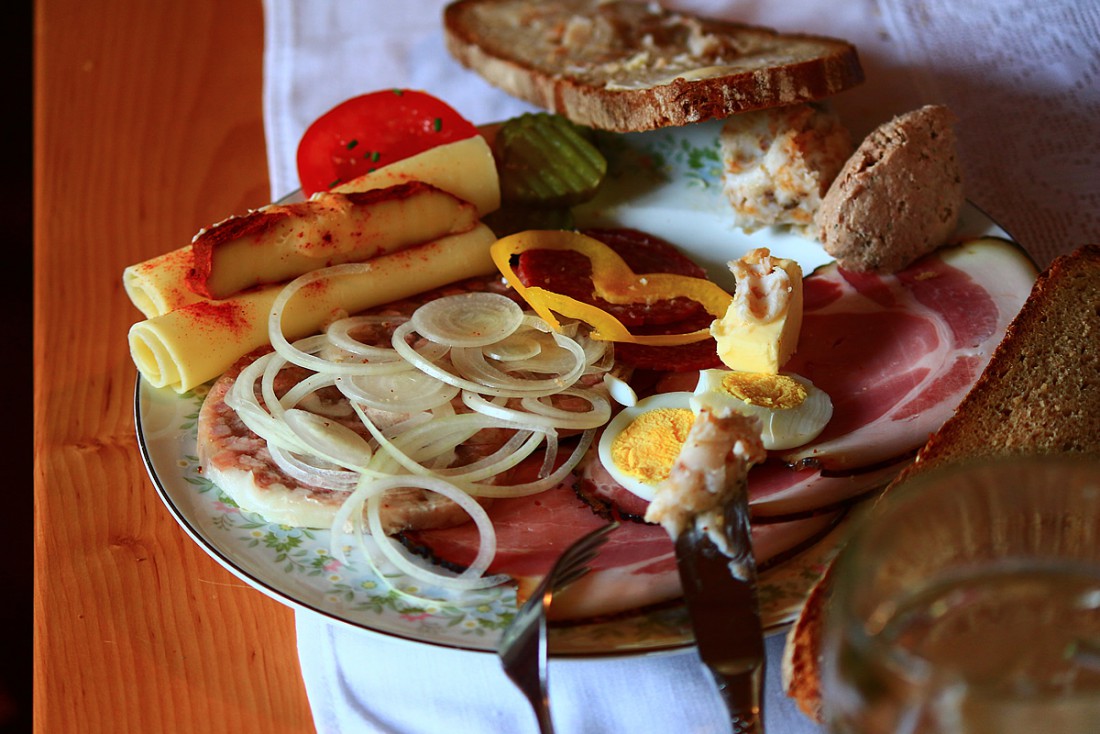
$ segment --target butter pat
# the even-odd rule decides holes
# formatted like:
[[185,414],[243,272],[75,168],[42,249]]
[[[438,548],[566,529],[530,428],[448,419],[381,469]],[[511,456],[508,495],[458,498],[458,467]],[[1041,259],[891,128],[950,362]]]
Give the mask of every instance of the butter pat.
[[718,354],[723,363],[732,370],[760,373],[775,374],[796,350],[801,326],[803,309],[802,274],[800,266],[793,260],[772,257],[768,248],[759,248],[749,252],[739,260],[730,262],[729,267],[736,280],[733,299],[724,316],[712,323],[711,332],[717,343]]

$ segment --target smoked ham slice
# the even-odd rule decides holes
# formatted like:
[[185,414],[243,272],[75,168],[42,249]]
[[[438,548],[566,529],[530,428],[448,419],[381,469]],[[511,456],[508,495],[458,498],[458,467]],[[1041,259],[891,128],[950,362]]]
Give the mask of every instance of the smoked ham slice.
[[[829,475],[816,468],[793,469],[778,459],[771,459],[750,471],[748,480],[752,521],[758,524],[781,522],[840,507],[872,490],[883,487],[911,462],[907,457],[881,466],[842,475]],[[626,489],[613,478],[599,460],[596,452],[591,452],[581,466],[579,491],[589,503],[618,514],[639,519],[645,515],[648,502]]]
[[984,368],[1038,275],[1034,265],[1016,245],[1003,240],[987,238],[940,250],[893,275],[856,274],[828,265],[804,280],[804,323],[797,353],[782,369],[804,376],[832,397],[834,417],[820,436],[808,445],[781,455],[785,461],[820,467],[834,473],[891,462],[918,449],[948,418]]
[[[554,617],[561,619],[604,616],[673,600],[682,596],[673,543],[660,525],[626,521],[615,531],[592,564],[592,572],[571,588],[567,601],[555,602]],[[572,486],[563,485],[539,494],[520,498],[498,499],[487,509],[497,534],[497,553],[487,572],[507,574],[514,579],[520,602],[528,596],[565,548],[589,531],[608,522],[577,496]],[[766,567],[769,561],[804,546],[830,529],[838,518],[838,513],[825,513],[801,519],[755,527],[753,533],[758,565]],[[401,537],[410,548],[457,568],[466,567],[476,555],[479,539],[477,529],[467,524],[451,528],[404,532]]]

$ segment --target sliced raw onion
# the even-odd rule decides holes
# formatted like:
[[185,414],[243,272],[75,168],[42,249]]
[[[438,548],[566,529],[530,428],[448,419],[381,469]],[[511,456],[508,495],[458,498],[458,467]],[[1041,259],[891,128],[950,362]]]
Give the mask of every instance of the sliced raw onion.
[[309,485],[335,491],[351,492],[355,489],[361,476],[359,472],[350,471],[322,461],[311,463],[310,457],[302,456],[289,452],[269,443],[268,450],[275,464],[291,478]]
[[268,354],[259,358],[242,370],[226,397],[226,404],[235,411],[249,429],[269,443],[275,443],[292,451],[301,448],[291,430],[280,420],[274,416],[262,405],[256,394],[256,384],[266,372],[269,365],[273,360],[279,358],[274,354]]
[[[509,371],[505,372],[489,363],[482,349],[455,348],[451,352],[451,361],[461,377],[483,386],[478,392],[491,388],[513,390],[524,393],[543,392],[547,394],[559,391],[572,385],[583,374],[586,364],[583,349],[574,341],[554,335],[559,344],[569,344],[565,349],[542,350],[539,355],[530,359],[507,363]],[[524,373],[534,373],[553,376],[544,378],[526,377]]]
[[[533,397],[525,397],[521,399],[521,406],[531,413],[543,416],[558,422],[558,426],[562,428],[584,429],[597,428],[605,424],[610,419],[611,407],[607,399],[593,390],[572,388],[562,391],[553,396]],[[543,402],[544,397],[557,397],[560,396],[570,396],[589,402],[590,410],[582,412],[564,409]]]
[[[462,490],[441,479],[432,477],[396,476],[375,480],[363,480],[341,507],[333,526],[332,554],[340,560],[346,561],[339,539],[350,522],[355,534],[361,533],[361,526],[355,519],[362,516],[364,507],[370,534],[385,557],[400,571],[408,576],[442,588],[458,590],[484,589],[507,581],[509,577],[500,575],[488,576],[484,575],[496,552],[496,535],[490,519],[479,503]],[[469,514],[480,534],[479,550],[474,560],[466,570],[457,575],[442,571],[428,560],[407,555],[399,543],[386,535],[382,526],[380,509],[385,493],[392,489],[416,487],[437,493],[453,501]]]
[[279,401],[282,406],[286,408],[296,407],[310,396],[319,390],[333,385],[335,378],[330,374],[318,373],[308,377],[297,384],[281,397]]
[[560,485],[568,475],[580,462],[593,440],[596,431],[592,429],[582,433],[575,448],[568,458],[556,469],[546,476],[534,481],[515,485],[494,485],[482,483],[478,483],[467,489],[473,496],[500,498],[525,496],[539,493]]
[[331,345],[352,355],[371,361],[390,361],[399,360],[400,356],[394,352],[387,339],[384,346],[367,344],[351,336],[351,331],[364,326],[379,326],[398,325],[408,320],[405,316],[362,315],[341,319],[327,326],[325,334]]
[[283,418],[286,424],[309,450],[314,455],[348,469],[359,471],[367,471],[373,452],[370,446],[364,438],[346,426],[331,419],[323,418],[312,413],[295,408],[290,408],[284,413]]
[[511,395],[523,392],[519,387],[522,383],[517,379],[512,387],[507,389],[499,387],[488,386],[471,379],[467,379],[452,372],[437,362],[427,358],[410,345],[406,343],[405,338],[412,330],[411,322],[400,327],[395,331],[393,342],[394,347],[407,360],[419,369],[441,381],[459,388],[488,394],[501,395]]
[[422,336],[436,343],[462,347],[481,347],[501,341],[513,333],[523,321],[524,315],[520,305],[503,295],[485,292],[473,292],[436,299],[417,308],[410,319],[414,330]]
[[546,439],[547,435],[539,432],[516,432],[510,439],[492,454],[465,465],[440,469],[436,470],[437,474],[464,483],[480,482],[500,475],[519,464],[533,453]]
[[498,342],[483,347],[483,351],[487,357],[502,362],[508,362],[533,358],[541,352],[542,346],[539,339],[527,330],[517,332]]
[[586,360],[590,372],[608,372],[614,365],[614,351],[612,347],[613,342],[591,339],[584,335],[579,335],[577,340],[586,354]]
[[569,411],[542,403],[539,397],[525,397],[520,400],[523,410],[514,408],[492,401],[485,400],[482,396],[463,390],[462,397],[463,403],[472,409],[482,414],[528,426],[549,429],[582,430],[602,426],[610,418],[610,405],[605,398],[591,391],[572,388],[561,392],[556,395],[570,395],[581,398],[589,403],[590,411]]
[[637,393],[629,383],[617,376],[610,373],[606,373],[603,378],[603,382],[611,398],[624,407],[630,407],[636,405],[638,401]]
[[428,410],[451,400],[460,392],[458,388],[411,367],[401,372],[364,378],[360,375],[335,377],[335,385],[349,399],[380,410],[409,413]]
[[347,263],[309,272],[294,279],[281,290],[272,305],[268,321],[268,333],[271,344],[277,353],[289,362],[313,371],[344,375],[359,374],[375,374],[384,373],[393,367],[389,362],[376,363],[372,362],[347,362],[327,359],[310,352],[315,351],[303,348],[301,340],[292,344],[286,339],[282,329],[282,315],[291,299],[304,287],[320,279],[361,273],[370,269],[369,263]]

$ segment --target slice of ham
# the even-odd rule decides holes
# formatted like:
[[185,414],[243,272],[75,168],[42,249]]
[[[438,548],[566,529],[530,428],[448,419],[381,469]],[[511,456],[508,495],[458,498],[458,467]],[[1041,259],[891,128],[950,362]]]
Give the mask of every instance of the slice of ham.
[[911,462],[910,457],[849,474],[835,475],[824,473],[819,469],[794,469],[777,460],[771,460],[752,469],[749,476],[750,505],[753,522],[759,524],[781,522],[816,513],[838,509],[874,490],[883,488]]
[[[748,477],[752,522],[759,524],[782,522],[838,509],[873,490],[883,488],[912,461],[908,457],[897,461],[847,474],[832,475],[815,468],[794,468],[775,458],[752,468]],[[606,512],[635,519],[644,517],[648,502],[624,487],[614,479],[599,460],[594,450],[588,455],[579,468],[580,476],[578,490],[586,501]]]
[[[593,571],[555,598],[549,617],[561,620],[591,618],[621,613],[679,599],[682,593],[673,544],[667,532],[660,526],[627,521],[616,530],[593,565]],[[814,543],[832,529],[843,513],[837,512],[782,523],[752,526],[754,555],[762,572]],[[522,600],[532,590],[540,578],[518,579],[520,584],[517,594]]]
[[985,239],[938,251],[894,275],[855,274],[828,265],[805,279],[802,334],[797,352],[782,369],[804,376],[832,397],[834,417],[816,441],[781,456],[790,463],[803,463],[836,472],[890,462],[917,449],[947,419],[978,377],[1037,276],[1033,263],[1014,245],[1003,240]]
[[[673,600],[682,596],[673,545],[666,531],[657,525],[626,521],[615,531],[592,564],[592,573],[573,587],[561,603],[555,602],[555,618],[570,619],[609,615]],[[576,495],[571,482],[536,495],[496,500],[488,510],[497,534],[497,552],[488,573],[505,573],[515,580],[519,600],[523,601],[532,591],[566,547],[591,530],[608,522]],[[837,521],[838,513],[827,513],[807,518],[753,527],[754,546],[759,566],[766,567],[768,562],[801,547],[826,532]],[[477,530],[470,524],[455,527],[402,533],[402,539],[411,548],[457,568],[466,567],[475,556],[479,540]]]

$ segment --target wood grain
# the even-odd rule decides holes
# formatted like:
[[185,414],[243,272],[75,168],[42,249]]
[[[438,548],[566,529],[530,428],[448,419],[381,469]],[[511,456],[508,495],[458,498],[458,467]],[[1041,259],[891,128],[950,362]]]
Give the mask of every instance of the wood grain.
[[35,101],[35,564],[34,729],[44,732],[303,732],[313,728],[298,665],[292,611],[238,581],[195,545],[164,509],[143,468],[135,440],[132,412],[135,375],[126,344],[126,330],[139,316],[126,299],[119,279],[124,266],[187,243],[199,228],[268,199],[261,108],[263,21],[259,0],[189,0],[182,2],[43,0],[36,4]]

